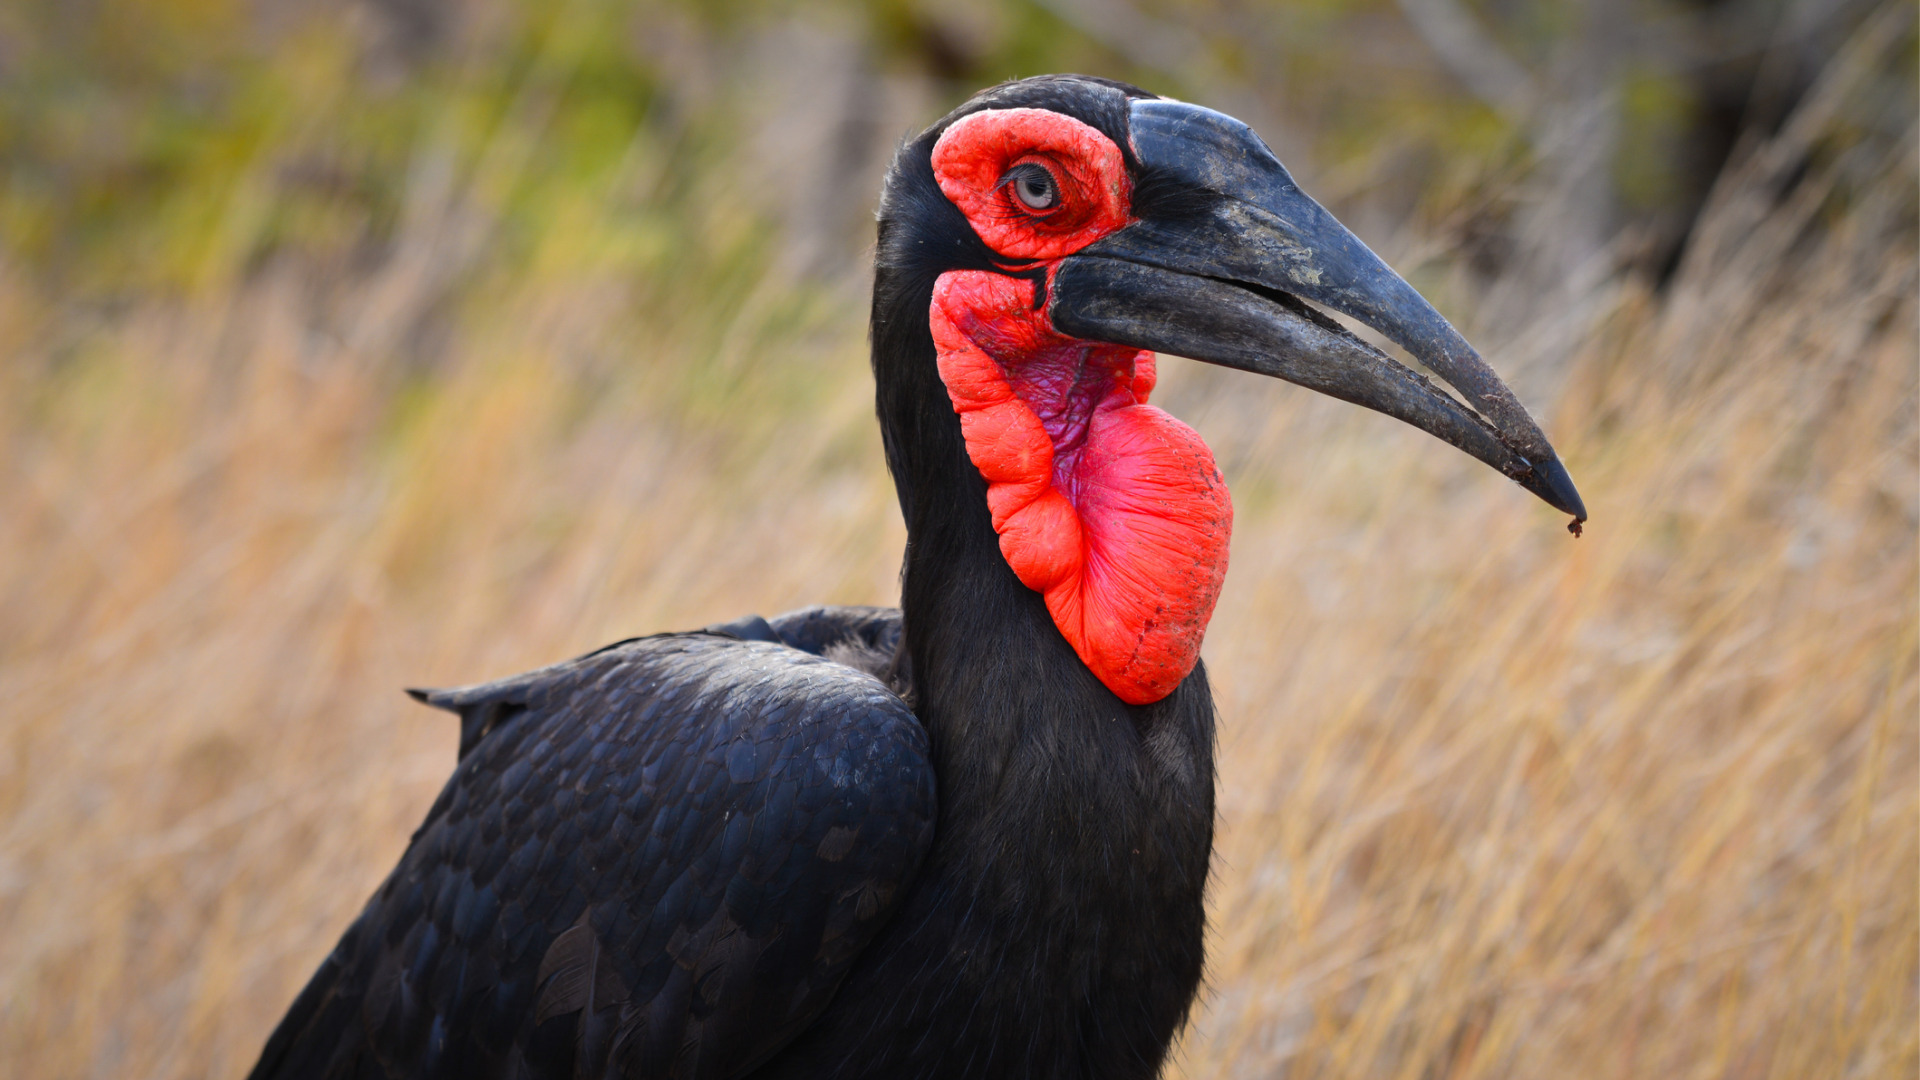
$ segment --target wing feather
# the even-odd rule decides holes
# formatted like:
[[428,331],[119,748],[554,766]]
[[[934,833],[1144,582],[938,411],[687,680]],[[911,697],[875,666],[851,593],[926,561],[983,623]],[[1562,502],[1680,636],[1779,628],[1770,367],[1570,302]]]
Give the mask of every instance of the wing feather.
[[[462,716],[462,759],[400,863],[304,990],[269,1041],[254,1077],[732,1077],[767,1059],[816,1016],[913,875],[931,840],[936,802],[925,733],[900,697],[870,675],[787,645],[720,632],[638,638],[554,667],[483,686],[416,695]],[[866,608],[839,620],[812,609],[758,627],[800,626],[804,643],[819,651],[848,640],[881,648],[889,624]]]

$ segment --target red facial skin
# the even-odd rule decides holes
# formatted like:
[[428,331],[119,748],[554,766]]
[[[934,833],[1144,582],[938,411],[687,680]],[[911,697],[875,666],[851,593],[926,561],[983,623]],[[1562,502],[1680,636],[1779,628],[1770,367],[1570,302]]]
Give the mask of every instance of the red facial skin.
[[[1163,699],[1192,671],[1224,576],[1232,518],[1231,500],[1208,448],[1190,428],[1146,402],[1155,382],[1154,355],[1147,351],[1077,340],[1055,332],[1045,311],[1033,309],[1035,282],[986,271],[953,271],[939,277],[929,315],[940,374],[960,419],[970,459],[988,483],[988,503],[1003,555],[1022,582],[1042,594],[1056,625],[1089,669],[1122,700],[1138,706]],[[1042,261],[1049,275],[1057,261],[1127,223],[1130,189],[1119,150],[1107,137],[1077,120],[1044,110],[1014,109],[975,113],[950,127],[932,152],[936,179],[986,243],[1004,256]],[[1060,206],[1042,215],[1028,211],[1000,181],[1010,168],[1025,161],[1047,165],[1062,195]]]

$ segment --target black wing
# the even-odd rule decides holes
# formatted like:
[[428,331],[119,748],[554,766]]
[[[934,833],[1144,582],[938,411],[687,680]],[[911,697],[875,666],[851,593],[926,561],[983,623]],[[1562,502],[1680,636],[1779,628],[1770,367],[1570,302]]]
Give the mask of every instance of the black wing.
[[761,1063],[817,1015],[915,871],[931,840],[936,801],[925,733],[901,699],[869,675],[786,646],[712,632],[631,640],[552,668],[484,686],[425,696],[462,714],[464,756],[400,863],[295,1002],[267,1044],[253,1077],[729,1077]]
[[883,681],[911,705],[911,675],[905,651],[901,649],[902,625],[900,609],[862,606],[814,606],[783,614],[770,621],[755,615],[705,628],[708,632],[729,634],[746,640],[776,642],[862,670]]

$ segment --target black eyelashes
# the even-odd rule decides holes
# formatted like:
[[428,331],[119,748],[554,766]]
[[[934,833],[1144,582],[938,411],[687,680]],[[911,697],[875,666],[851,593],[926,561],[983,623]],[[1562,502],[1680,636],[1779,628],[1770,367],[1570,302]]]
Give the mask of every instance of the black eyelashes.
[[1053,173],[1044,166],[1033,162],[1025,162],[1015,166],[1006,173],[997,186],[1009,190],[1014,201],[1028,212],[1036,214],[1046,214],[1058,208],[1062,201],[1060,186]]

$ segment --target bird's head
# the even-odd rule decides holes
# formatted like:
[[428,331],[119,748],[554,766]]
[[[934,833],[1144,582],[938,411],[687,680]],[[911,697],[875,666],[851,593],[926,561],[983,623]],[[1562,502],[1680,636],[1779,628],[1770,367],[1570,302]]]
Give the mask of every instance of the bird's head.
[[[1574,519],[1576,535],[1586,509],[1548,440],[1505,384],[1443,316],[1303,190],[1252,128],[1224,114],[1105,80],[1053,75],[987,89],[901,149],[882,198],[872,333],[890,458],[911,523],[924,450],[957,423],[966,458],[979,473],[1002,554],[1021,581],[1044,596],[1055,623],[1089,668],[1120,698],[1136,705],[1164,698],[1192,669],[1224,572],[1232,508],[1209,451],[1191,430],[1148,403],[1157,351],[1275,377],[1402,419],[1478,458]],[[1352,317],[1394,341],[1458,392],[1455,397],[1345,330],[1307,301]],[[936,373],[945,393],[920,391]]]

